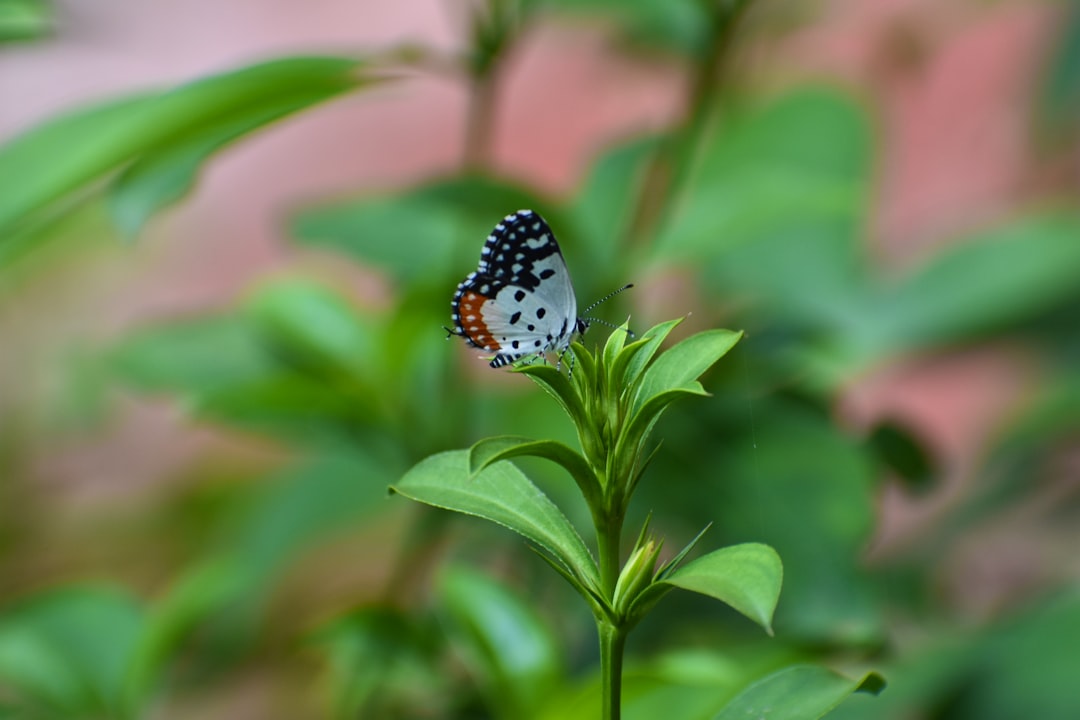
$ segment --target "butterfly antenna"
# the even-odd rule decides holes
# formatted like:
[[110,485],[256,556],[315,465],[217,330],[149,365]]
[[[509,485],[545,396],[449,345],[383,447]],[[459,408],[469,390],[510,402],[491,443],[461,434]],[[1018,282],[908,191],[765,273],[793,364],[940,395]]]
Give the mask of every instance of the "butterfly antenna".
[[582,313],[583,317],[587,315],[588,313],[601,304],[624,291],[634,287],[633,283],[629,283],[624,286],[611,292],[588,306]]
[[622,287],[611,292],[590,305],[583,311],[582,317],[592,323],[598,323],[616,329],[625,331],[629,337],[633,338],[637,335],[629,329],[598,318],[591,318],[587,317],[589,312],[601,304],[624,291],[634,287],[633,283],[628,283]]

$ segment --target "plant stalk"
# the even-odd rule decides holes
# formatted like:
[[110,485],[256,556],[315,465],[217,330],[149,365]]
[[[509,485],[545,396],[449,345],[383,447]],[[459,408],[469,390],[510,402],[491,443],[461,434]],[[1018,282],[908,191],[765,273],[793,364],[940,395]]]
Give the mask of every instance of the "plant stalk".
[[621,571],[620,552],[620,542],[624,517],[620,515],[609,513],[597,525],[597,543],[601,586],[607,598],[613,601],[615,588]]
[[627,632],[624,627],[613,625],[605,621],[598,621],[600,646],[602,710],[601,720],[619,720],[621,713],[621,687],[623,656]]

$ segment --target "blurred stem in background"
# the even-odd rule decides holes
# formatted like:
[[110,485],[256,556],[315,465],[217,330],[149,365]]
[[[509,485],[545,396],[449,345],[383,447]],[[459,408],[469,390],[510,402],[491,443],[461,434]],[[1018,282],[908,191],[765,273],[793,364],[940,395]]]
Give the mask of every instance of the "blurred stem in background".
[[636,211],[627,229],[626,248],[647,247],[651,244],[692,164],[722,100],[725,71],[732,53],[739,22],[749,7],[752,0],[700,0],[708,19],[707,42],[689,60],[687,93],[681,122],[658,147],[647,166],[640,188]]
[[499,77],[502,64],[525,26],[528,4],[523,0],[487,0],[475,8],[469,20],[471,41],[465,63],[468,86],[468,101],[463,151],[463,165],[466,172],[488,170],[493,139],[497,131],[496,123]]

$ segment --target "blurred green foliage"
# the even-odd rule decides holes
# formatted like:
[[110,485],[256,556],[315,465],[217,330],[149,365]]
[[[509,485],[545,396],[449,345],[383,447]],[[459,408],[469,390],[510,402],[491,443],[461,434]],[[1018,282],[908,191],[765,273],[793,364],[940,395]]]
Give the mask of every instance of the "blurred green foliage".
[[47,3],[42,0],[0,0],[0,43],[33,40],[39,38],[52,30],[53,20],[51,9]]
[[[347,293],[302,274],[264,285],[230,311],[150,326],[106,352],[102,368],[116,385],[183,404],[202,424],[267,442],[280,456],[266,466],[196,471],[189,493],[158,508],[166,533],[146,528],[123,540],[160,565],[159,546],[173,547],[155,594],[102,563],[98,583],[41,587],[20,571],[40,540],[27,520],[40,506],[24,477],[24,431],[11,416],[0,439],[0,718],[141,718],[176,700],[218,690],[252,668],[305,667],[308,675],[272,675],[275,684],[317,686],[316,711],[331,717],[596,718],[595,654],[588,617],[508,532],[473,526],[385,499],[385,488],[418,460],[488,435],[518,433],[573,441],[571,430],[531,386],[486,382],[442,336],[450,295],[495,219],[520,206],[540,209],[559,235],[581,299],[676,268],[701,322],[745,329],[749,337],[705,383],[715,397],[668,414],[657,433],[665,439],[634,505],[677,541],[715,519],[711,543],[765,542],[778,549],[787,572],[772,640],[751,635],[745,619],[688,596],[669,600],[629,647],[625,717],[715,718],[760,709],[758,692],[806,700],[790,717],[976,719],[1080,717],[1074,679],[1080,621],[1075,572],[1062,552],[1032,559],[1036,575],[976,618],[945,590],[961,551],[1023,510],[1060,545],[1076,544],[1075,450],[1080,431],[1080,217],[1073,201],[1044,203],[963,238],[899,275],[874,264],[866,242],[877,159],[871,111],[832,86],[801,87],[763,96],[741,89],[715,66],[753,40],[755,3],[689,0],[493,2],[479,9],[460,77],[474,96],[471,127],[490,125],[492,98],[484,87],[539,11],[607,17],[633,52],[667,53],[699,84],[670,132],[609,148],[594,160],[575,196],[555,199],[521,181],[495,177],[479,165],[399,191],[318,204],[289,219],[297,247],[325,249],[383,273],[394,292],[387,308],[362,308]],[[41,124],[0,147],[0,272],[50,241],[103,191],[118,230],[135,235],[155,213],[184,195],[217,152],[271,122],[372,83],[378,63],[345,58],[285,58],[135,97],[112,99]],[[897,360],[1004,346],[1019,349],[1037,369],[1031,394],[982,450],[967,491],[913,542],[884,559],[866,560],[883,488],[893,478],[924,496],[941,490],[935,440],[891,417],[864,432],[842,422],[837,407],[851,381]],[[1032,114],[1046,119],[1056,148],[1074,149],[1075,101],[1078,14],[1073,4],[1046,59],[1045,84],[1032,98]],[[53,26],[44,3],[0,1],[0,40],[36,38]],[[835,709],[872,664],[890,680],[880,698],[857,694]],[[564,478],[541,466],[527,468],[548,493],[575,503]],[[843,666],[846,677],[806,665]],[[646,305],[634,325],[655,321]]]

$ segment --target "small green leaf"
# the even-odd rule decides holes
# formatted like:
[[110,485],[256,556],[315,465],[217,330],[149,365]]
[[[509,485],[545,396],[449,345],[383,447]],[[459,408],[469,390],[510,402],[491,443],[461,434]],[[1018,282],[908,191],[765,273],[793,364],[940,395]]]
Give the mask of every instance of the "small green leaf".
[[[628,332],[628,325],[626,323],[618,329],[612,330],[605,344],[603,351],[603,361],[606,371],[610,373],[614,369],[616,360],[624,347]],[[614,377],[613,375],[609,375],[609,383]],[[616,387],[613,383],[612,387]]]
[[866,692],[876,695],[885,687],[885,681],[879,674],[871,672],[854,681],[826,668],[815,666],[801,665],[783,669],[758,681],[742,692],[717,715],[713,720],[745,720],[749,718],[767,718],[771,720],[817,720],[828,713],[854,692]]
[[659,582],[710,596],[722,601],[760,625],[772,634],[771,623],[782,585],[783,570],[780,558],[771,547],[757,543],[748,543],[720,549],[696,559],[671,573]]
[[711,523],[705,527],[675,556],[661,566],[657,572],[657,579],[661,581],[677,568],[703,537],[711,527]]
[[658,324],[644,333],[640,339],[625,347],[620,354],[612,371],[612,378],[622,378],[622,384],[628,388],[632,388],[644,370],[670,332],[683,321],[683,317]]
[[662,354],[645,372],[633,405],[634,412],[639,410],[654,397],[670,390],[694,389],[695,380],[715,363],[741,339],[742,332],[718,329],[701,332],[683,340]]
[[595,589],[599,584],[597,567],[587,547],[574,527],[548,497],[514,466],[506,462],[495,464],[474,475],[469,472],[469,452],[463,450],[445,452],[428,457],[408,471],[400,481],[391,487],[391,491],[426,504],[487,519],[511,529],[547,551],[564,565],[584,587]]
[[557,400],[574,423],[576,427],[583,427],[587,420],[585,410],[578,392],[573,383],[581,381],[582,377],[589,374],[589,363],[581,359],[589,356],[572,348],[579,360],[575,375],[581,373],[574,382],[567,379],[566,375],[551,365],[535,364],[515,367],[514,371],[527,375],[553,397]]
[[485,696],[496,717],[522,719],[531,717],[543,701],[559,688],[563,674],[560,647],[553,632],[529,603],[489,577],[461,567],[452,567],[443,572],[438,583],[438,599],[454,642]]
[[687,387],[666,391],[652,397],[633,417],[626,429],[619,438],[616,448],[616,456],[620,456],[625,452],[633,452],[642,445],[666,408],[678,398],[689,396],[709,396],[699,382],[695,381]]
[[742,337],[742,333],[726,330],[711,330],[699,333],[682,341],[661,355],[643,374],[631,408],[633,414],[627,428],[619,437],[615,453],[617,457],[629,452],[636,452],[646,439],[667,406],[680,397],[688,395],[707,395],[706,391],[695,379],[719,359]]
[[587,499],[596,497],[600,491],[599,481],[584,457],[573,449],[557,441],[547,440],[538,441],[527,438],[508,436],[500,436],[482,440],[473,445],[469,452],[469,467],[471,474],[479,472],[497,461],[510,459],[514,457],[529,456],[539,457],[552,461],[566,469]]

